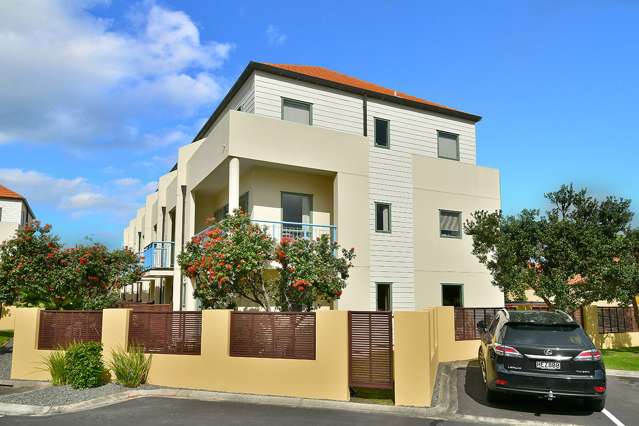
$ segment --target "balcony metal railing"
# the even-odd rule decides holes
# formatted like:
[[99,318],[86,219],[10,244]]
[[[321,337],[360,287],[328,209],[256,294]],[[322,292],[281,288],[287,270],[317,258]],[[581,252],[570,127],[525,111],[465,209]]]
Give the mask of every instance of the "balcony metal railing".
[[144,250],[144,262],[143,266],[144,270],[157,269],[167,269],[173,267],[173,258],[174,242],[168,241],[161,241],[159,242],[153,242],[147,245]]
[[[336,241],[336,235],[337,227],[334,225],[327,225],[300,223],[296,222],[277,221],[255,220],[251,220],[251,222],[260,226],[275,240],[280,241],[282,237],[309,239],[315,239],[328,234],[330,241]],[[204,237],[207,231],[215,227],[215,225],[212,225],[199,232],[198,236]]]

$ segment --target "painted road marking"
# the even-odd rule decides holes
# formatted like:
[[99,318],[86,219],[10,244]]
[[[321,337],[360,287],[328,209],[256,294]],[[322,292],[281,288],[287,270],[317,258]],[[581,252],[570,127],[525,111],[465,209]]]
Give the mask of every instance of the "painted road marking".
[[606,409],[604,408],[602,411],[602,413],[606,415],[616,426],[625,426],[623,422],[622,422],[618,419],[611,413]]

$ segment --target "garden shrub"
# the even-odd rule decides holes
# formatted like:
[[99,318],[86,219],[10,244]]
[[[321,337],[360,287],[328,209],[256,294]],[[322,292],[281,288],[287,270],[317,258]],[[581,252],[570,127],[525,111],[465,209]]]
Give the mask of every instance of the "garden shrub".
[[54,351],[44,358],[43,362],[44,366],[43,370],[48,371],[51,377],[51,381],[54,386],[59,386],[67,384],[66,363],[66,353],[62,350],[57,350],[59,351]]
[[146,357],[142,347],[138,346],[130,346],[128,352],[122,349],[116,349],[112,350],[112,360],[109,365],[110,369],[114,372],[116,378],[116,382],[124,386],[134,388],[146,382],[151,363],[151,355]]
[[102,357],[102,344],[99,342],[82,342],[71,344],[67,349],[65,357],[65,366],[67,378],[67,383],[76,389],[96,387],[102,385],[107,378]]

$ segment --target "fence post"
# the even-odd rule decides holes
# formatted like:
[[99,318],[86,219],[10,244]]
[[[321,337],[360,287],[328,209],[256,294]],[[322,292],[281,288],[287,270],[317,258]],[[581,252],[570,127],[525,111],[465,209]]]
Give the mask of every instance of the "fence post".
[[598,310],[596,305],[582,306],[582,314],[583,328],[586,333],[592,340],[595,345],[600,348],[602,341],[602,336],[599,335],[598,330]]
[[113,349],[119,349],[126,350],[128,342],[129,316],[132,309],[104,309],[102,320],[102,333],[103,357],[106,366],[112,359],[111,354]]
[[37,351],[40,312],[41,308],[17,308],[14,310],[15,318],[15,326],[13,342],[13,350],[11,372],[11,379],[40,380],[48,380],[49,376],[48,372],[40,370],[42,366],[42,357],[51,351]]
[[432,384],[430,380],[430,370],[429,325],[429,317],[427,312],[419,312],[399,311],[394,313],[394,369],[395,391],[395,404],[407,406],[431,406]]

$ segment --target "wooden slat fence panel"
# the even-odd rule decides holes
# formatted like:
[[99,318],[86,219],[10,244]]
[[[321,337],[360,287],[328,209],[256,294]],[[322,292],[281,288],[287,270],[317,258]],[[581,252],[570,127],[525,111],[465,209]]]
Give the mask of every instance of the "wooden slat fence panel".
[[145,353],[199,355],[201,350],[202,311],[180,311],[172,312],[150,311],[133,311],[130,315],[128,341],[129,346],[135,345],[143,347]]
[[470,340],[476,340],[481,338],[481,334],[477,327],[477,323],[482,319],[486,324],[488,326],[497,313],[504,308],[465,308],[457,307],[454,309],[455,335],[455,341]]
[[616,333],[635,332],[639,331],[639,327],[638,327],[634,317],[633,307],[597,307],[598,315],[598,329],[599,333]]
[[393,372],[392,312],[373,312],[349,311],[349,386],[354,387],[384,389],[392,389],[394,385]]
[[38,338],[38,349],[45,349],[54,350],[61,347],[65,347],[74,342],[81,342],[94,341],[101,342],[102,332],[102,311],[64,311],[42,310],[40,316]]
[[231,312],[230,356],[243,357],[303,359],[316,360],[316,318],[315,313],[287,312]]

